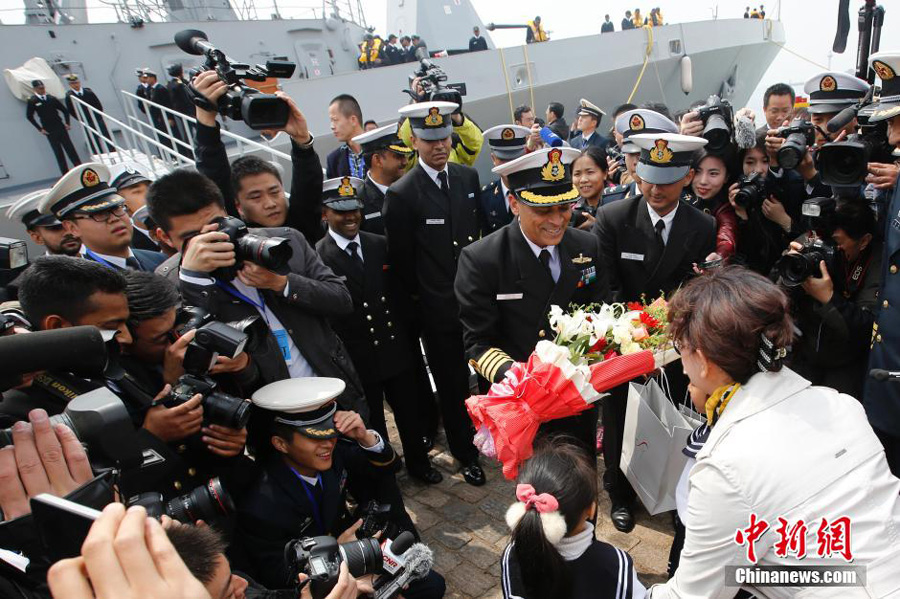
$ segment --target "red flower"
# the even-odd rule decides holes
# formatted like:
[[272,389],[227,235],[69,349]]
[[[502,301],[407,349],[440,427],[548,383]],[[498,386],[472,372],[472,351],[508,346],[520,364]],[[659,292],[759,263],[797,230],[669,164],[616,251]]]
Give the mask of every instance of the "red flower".
[[630,311],[639,311],[644,309],[643,303],[639,302],[627,302],[626,306],[629,312]]
[[614,350],[610,350],[610,351],[606,353],[603,357],[604,361],[618,356],[619,354]]
[[607,342],[605,338],[600,338],[588,349],[588,353],[595,353],[603,350],[607,346]]
[[640,322],[649,328],[656,328],[660,326],[659,321],[646,312],[641,312],[639,316]]

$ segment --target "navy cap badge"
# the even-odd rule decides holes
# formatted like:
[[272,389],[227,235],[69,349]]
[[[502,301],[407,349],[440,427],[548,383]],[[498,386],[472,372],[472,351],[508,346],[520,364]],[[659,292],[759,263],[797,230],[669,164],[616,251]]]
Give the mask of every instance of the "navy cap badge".
[[341,183],[338,189],[338,195],[342,197],[351,197],[355,195],[355,190],[350,181],[349,177],[344,177],[341,179]]
[[650,160],[655,163],[664,164],[670,163],[674,156],[672,151],[668,147],[668,141],[664,139],[656,140],[654,148],[649,151]]
[[81,182],[84,187],[94,187],[100,183],[100,178],[98,174],[93,169],[87,168],[83,172],[81,176]]
[[542,180],[549,182],[555,182],[565,179],[565,172],[563,163],[561,161],[562,152],[558,149],[553,149],[548,154],[548,161],[541,170],[541,174]]
[[424,120],[424,124],[427,126],[438,127],[443,125],[443,118],[439,111],[437,107],[430,108],[428,116]]

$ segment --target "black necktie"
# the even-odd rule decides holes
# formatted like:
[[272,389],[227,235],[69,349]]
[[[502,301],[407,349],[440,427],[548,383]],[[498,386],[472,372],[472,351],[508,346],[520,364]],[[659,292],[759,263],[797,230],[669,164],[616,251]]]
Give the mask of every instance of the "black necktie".
[[358,270],[359,272],[363,272],[363,261],[362,257],[358,251],[359,245],[356,241],[352,241],[346,246],[350,253],[351,261]]
[[126,267],[135,270],[139,270],[137,271],[143,270],[140,264],[134,256],[129,256],[126,260]]
[[550,252],[546,249],[542,249],[539,254],[538,258],[552,278],[552,272],[550,266],[551,256]]
[[665,241],[663,235],[664,230],[665,232],[665,222],[661,219],[656,222],[655,226],[656,236],[656,242],[658,251],[660,256],[664,252],[665,246]]
[[447,177],[447,173],[444,171],[440,171],[438,174],[438,178],[440,182],[441,191],[449,197],[449,187]]

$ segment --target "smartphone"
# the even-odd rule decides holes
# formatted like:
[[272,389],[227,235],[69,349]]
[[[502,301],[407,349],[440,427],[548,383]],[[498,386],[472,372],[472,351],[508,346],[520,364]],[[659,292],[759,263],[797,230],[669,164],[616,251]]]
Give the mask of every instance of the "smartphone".
[[78,557],[81,553],[81,548],[88,533],[95,520],[100,516],[101,512],[92,508],[61,498],[43,492],[30,500],[32,514],[42,543],[49,557],[54,561],[65,558]]

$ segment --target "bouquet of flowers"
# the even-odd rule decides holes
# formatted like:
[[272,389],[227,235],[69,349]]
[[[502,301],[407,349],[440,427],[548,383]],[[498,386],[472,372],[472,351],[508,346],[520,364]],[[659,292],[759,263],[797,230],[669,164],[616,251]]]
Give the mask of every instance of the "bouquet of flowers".
[[667,302],[661,297],[649,304],[641,302],[575,307],[569,312],[552,305],[549,317],[551,327],[556,334],[553,341],[541,340],[526,363],[515,363],[505,374],[504,379],[494,384],[486,395],[473,396],[465,402],[477,430],[475,442],[481,452],[502,461],[504,476],[509,479],[515,478],[519,464],[531,456],[534,438],[541,423],[578,414],[603,396],[603,392],[656,369],[678,358],[667,336]]

